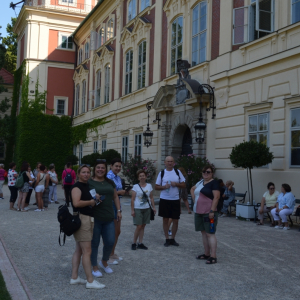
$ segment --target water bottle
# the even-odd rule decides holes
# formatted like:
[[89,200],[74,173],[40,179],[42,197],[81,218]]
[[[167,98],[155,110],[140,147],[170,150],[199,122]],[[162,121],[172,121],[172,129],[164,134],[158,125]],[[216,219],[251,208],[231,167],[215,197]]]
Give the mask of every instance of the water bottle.
[[210,221],[210,233],[214,233],[215,231],[215,229],[214,218],[211,218]]
[[[169,193],[170,189],[169,187],[167,190],[166,188],[166,192]],[[170,179],[167,183],[170,184],[171,184],[171,183]]]

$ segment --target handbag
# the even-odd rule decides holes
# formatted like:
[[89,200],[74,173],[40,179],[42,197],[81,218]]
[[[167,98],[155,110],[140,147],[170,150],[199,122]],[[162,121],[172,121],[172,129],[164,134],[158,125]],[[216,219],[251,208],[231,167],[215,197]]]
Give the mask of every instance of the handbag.
[[139,184],[138,184],[143,193],[144,197],[146,197],[148,203],[151,211],[150,218],[151,222],[152,221],[155,219],[155,215],[151,205],[150,203],[147,195],[143,190]]

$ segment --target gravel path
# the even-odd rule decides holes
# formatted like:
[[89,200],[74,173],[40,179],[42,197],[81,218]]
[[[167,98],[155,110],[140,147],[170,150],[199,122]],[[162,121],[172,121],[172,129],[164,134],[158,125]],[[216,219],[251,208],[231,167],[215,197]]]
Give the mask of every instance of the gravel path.
[[[256,226],[251,222],[240,221],[233,218],[220,219],[217,233],[218,243],[218,263],[214,265],[205,265],[204,261],[195,260],[195,256],[203,253],[199,234],[194,231],[193,217],[184,210],[179,224],[179,231],[176,239],[181,246],[165,248],[161,218],[157,217],[155,221],[146,227],[144,243],[149,247],[148,251],[140,250],[134,251],[130,250],[134,228],[130,214],[129,198],[123,198],[123,210],[122,231],[117,248],[117,253],[125,259],[120,264],[112,267],[115,273],[109,275],[105,274],[99,281],[107,286],[102,290],[88,290],[83,286],[71,286],[69,282],[71,271],[71,260],[75,243],[73,237],[68,238],[64,247],[58,245],[59,226],[56,217],[58,205],[51,204],[47,212],[34,212],[22,213],[8,210],[8,189],[5,185],[4,190],[5,200],[0,201],[0,232],[14,260],[34,299],[38,300],[49,299],[135,299],[264,299],[299,299],[300,290],[299,281],[300,270],[299,265],[300,233],[297,226],[287,232],[264,226]],[[62,202],[62,191],[59,186],[59,201]],[[80,276],[85,278],[82,267],[80,267]]]

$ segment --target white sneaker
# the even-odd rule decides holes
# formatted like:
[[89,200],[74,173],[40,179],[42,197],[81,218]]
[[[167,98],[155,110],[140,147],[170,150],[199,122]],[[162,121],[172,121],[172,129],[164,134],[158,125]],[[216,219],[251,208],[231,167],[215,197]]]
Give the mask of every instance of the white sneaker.
[[117,265],[118,263],[118,261],[111,258],[107,261],[108,264],[113,265]]
[[36,209],[33,211],[37,212],[41,212],[43,210],[39,209]]
[[279,229],[283,229],[283,225],[277,225],[273,228]]
[[172,231],[170,229],[168,232],[169,237],[170,236],[172,236]]
[[283,230],[290,230],[290,229],[289,225],[288,227],[283,227]]
[[92,275],[95,277],[99,278],[102,277],[102,273],[98,270],[96,271],[92,271]]
[[88,281],[81,278],[78,276],[77,279],[72,279],[71,277],[70,282],[71,285],[80,284],[86,284],[87,282]]
[[109,266],[105,267],[104,266],[102,263],[102,260],[101,262],[100,260],[99,265],[107,274],[109,274],[113,273],[113,271]]
[[227,217],[227,214],[223,214],[219,217]]
[[23,209],[27,211],[31,209],[29,207],[25,207],[25,208]]
[[86,284],[86,288],[89,289],[101,289],[105,287],[105,285],[98,282],[98,281],[95,280],[91,283],[87,282]]

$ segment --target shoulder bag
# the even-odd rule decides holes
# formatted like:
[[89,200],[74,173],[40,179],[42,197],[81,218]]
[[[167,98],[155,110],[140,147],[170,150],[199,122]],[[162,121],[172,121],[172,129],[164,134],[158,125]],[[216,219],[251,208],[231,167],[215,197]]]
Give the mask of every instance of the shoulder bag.
[[149,201],[149,199],[147,195],[143,190],[141,186],[138,184],[143,193],[144,197],[146,198],[149,205],[151,212],[150,219],[152,222],[155,218],[155,215],[152,207]]

